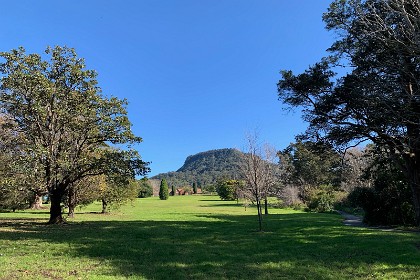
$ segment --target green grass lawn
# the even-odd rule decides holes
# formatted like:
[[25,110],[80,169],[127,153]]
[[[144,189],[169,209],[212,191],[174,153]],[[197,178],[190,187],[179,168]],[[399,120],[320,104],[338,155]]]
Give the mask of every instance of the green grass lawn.
[[265,232],[257,232],[258,225],[255,208],[245,209],[234,202],[220,201],[216,196],[183,196],[170,198],[166,201],[161,201],[157,198],[139,199],[132,205],[128,205],[109,215],[96,214],[101,210],[99,203],[77,211],[75,218],[66,225],[45,226],[48,216],[46,211],[26,211],[14,213],[0,213],[0,279],[239,279],[420,279],[420,235],[415,233],[391,232],[360,228],[353,228],[342,225],[340,215],[307,213],[290,210],[271,209],[271,214],[264,221]]

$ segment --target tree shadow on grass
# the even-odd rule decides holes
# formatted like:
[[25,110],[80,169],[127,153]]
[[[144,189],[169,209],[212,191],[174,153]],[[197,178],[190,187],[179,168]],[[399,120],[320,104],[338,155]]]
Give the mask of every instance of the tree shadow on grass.
[[[20,240],[37,239],[49,243],[68,243],[66,254],[75,258],[82,256],[111,264],[113,270],[107,272],[107,276],[158,279],[339,279],[356,277],[361,278],[389,273],[395,276],[411,267],[417,268],[420,258],[413,241],[416,235],[380,232],[367,229],[345,227],[340,224],[335,215],[301,214],[271,215],[265,218],[265,232],[256,231],[257,221],[255,216],[214,215],[206,215],[204,221],[113,221],[77,222],[62,226],[46,226],[30,219],[12,220],[6,222],[8,227],[13,227],[14,231],[0,231],[0,239],[19,242]],[[412,242],[413,250],[409,251],[409,247]]]
[[208,208],[219,207],[239,207],[243,208],[245,207],[241,204],[234,202],[236,203],[231,202],[233,203],[220,203],[220,200],[219,203],[215,204],[211,204],[201,205],[200,207]]

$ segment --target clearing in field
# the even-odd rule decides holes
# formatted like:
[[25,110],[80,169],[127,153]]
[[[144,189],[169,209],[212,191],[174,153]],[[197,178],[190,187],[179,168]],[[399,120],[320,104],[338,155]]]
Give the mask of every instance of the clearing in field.
[[420,237],[415,233],[391,232],[344,226],[340,215],[307,213],[292,210],[270,209],[271,214],[264,219],[264,232],[258,232],[256,210],[252,208],[245,209],[234,202],[220,201],[216,196],[181,196],[162,201],[157,198],[140,199],[109,215],[96,214],[100,211],[100,204],[94,204],[77,212],[75,218],[66,225],[45,225],[48,219],[47,211],[26,211],[14,213],[0,213],[0,279],[296,279],[420,279]]

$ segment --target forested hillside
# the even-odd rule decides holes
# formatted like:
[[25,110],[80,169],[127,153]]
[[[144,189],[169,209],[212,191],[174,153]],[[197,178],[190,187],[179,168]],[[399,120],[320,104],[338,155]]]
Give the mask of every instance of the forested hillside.
[[161,179],[165,178],[168,182],[169,185],[173,185],[178,187],[189,185],[196,183],[202,187],[214,184],[219,178],[237,178],[238,176],[242,152],[236,149],[219,149],[199,153],[194,155],[188,156],[185,161],[184,165],[175,172],[161,173],[151,178],[154,179]]

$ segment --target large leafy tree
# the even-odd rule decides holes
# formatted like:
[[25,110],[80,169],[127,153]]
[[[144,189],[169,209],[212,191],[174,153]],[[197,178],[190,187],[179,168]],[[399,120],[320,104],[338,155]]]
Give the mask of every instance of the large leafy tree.
[[[21,153],[28,162],[33,162],[36,168],[32,170],[42,181],[49,194],[51,203],[49,223],[63,223],[61,207],[61,203],[70,186],[86,177],[104,174],[118,174],[118,176],[134,177],[135,173],[142,174],[148,171],[147,163],[143,162],[137,152],[129,145],[141,142],[141,138],[134,135],[131,130],[131,125],[127,117],[126,106],[127,102],[113,97],[109,98],[102,95],[97,83],[95,71],[85,69],[85,61],[77,56],[73,48],[57,47],[47,48],[44,56],[37,54],[27,54],[23,48],[0,53],[4,60],[0,65],[1,76],[0,109],[13,119],[19,134],[23,135],[24,140],[20,146]],[[118,144],[127,144],[119,148]]]
[[[305,118],[310,124],[307,133],[315,138],[327,140],[342,146],[368,140],[388,151],[391,157],[396,158],[403,157],[403,162],[400,166],[411,186],[417,221],[420,225],[420,35],[420,0],[334,0],[324,15],[324,20],[328,29],[336,32],[338,39],[330,48],[331,55],[323,59],[301,74],[295,75],[290,71],[281,71],[282,77],[278,84],[279,97],[282,101],[293,106],[300,106],[304,108]],[[335,69],[342,66],[347,67],[347,73],[336,79]]]
[[341,161],[341,156],[331,146],[327,146],[320,142],[305,141],[307,142],[298,141],[291,144],[284,150],[280,153],[282,157],[280,158],[287,158],[293,168],[290,170],[288,178],[292,184],[303,187],[317,188],[321,185],[331,185],[338,186],[340,181]]

